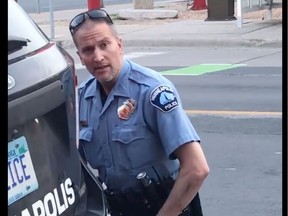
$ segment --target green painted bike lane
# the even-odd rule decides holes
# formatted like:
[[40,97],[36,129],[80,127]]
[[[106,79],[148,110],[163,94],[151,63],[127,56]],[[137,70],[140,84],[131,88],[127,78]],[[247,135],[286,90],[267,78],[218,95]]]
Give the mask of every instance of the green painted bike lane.
[[201,75],[207,73],[216,72],[239,67],[244,66],[246,65],[244,64],[198,64],[200,65],[196,65],[182,68],[170,70],[162,71],[161,74],[164,75]]

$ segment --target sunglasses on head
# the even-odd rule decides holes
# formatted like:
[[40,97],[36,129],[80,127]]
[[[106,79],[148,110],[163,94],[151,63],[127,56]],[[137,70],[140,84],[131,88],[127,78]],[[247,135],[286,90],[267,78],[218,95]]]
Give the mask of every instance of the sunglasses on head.
[[113,24],[113,22],[112,20],[105,10],[97,9],[96,10],[92,10],[81,13],[75,16],[71,21],[69,25],[69,29],[72,36],[73,34],[77,28],[81,26],[85,21],[85,16],[88,16],[90,19],[95,20],[100,19],[98,20],[103,20],[108,23]]

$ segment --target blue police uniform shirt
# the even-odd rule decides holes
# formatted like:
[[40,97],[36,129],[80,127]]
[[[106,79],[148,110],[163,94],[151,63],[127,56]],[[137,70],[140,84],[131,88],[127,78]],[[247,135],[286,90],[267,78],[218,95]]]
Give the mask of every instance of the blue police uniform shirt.
[[[120,190],[124,190],[130,188],[138,187],[138,183],[136,177],[139,173],[145,171],[150,177],[157,178],[157,175],[161,177],[169,175],[175,178],[179,170],[179,162],[173,153],[181,145],[191,141],[200,141],[199,137],[182,107],[178,93],[173,84],[166,78],[159,73],[150,69],[124,59],[122,68],[117,81],[103,105],[101,101],[100,86],[95,78],[91,76],[88,80],[79,86],[79,98],[80,144],[84,147],[87,160],[93,168],[98,169],[100,178],[104,181],[109,189]],[[126,119],[121,118],[118,113],[119,107],[123,107],[132,100],[136,102],[132,107],[136,108],[126,115]]]

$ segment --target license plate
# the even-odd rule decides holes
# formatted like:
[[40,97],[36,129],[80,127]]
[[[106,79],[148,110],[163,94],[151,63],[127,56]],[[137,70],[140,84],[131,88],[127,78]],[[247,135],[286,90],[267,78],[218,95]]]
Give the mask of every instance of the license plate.
[[32,192],[38,189],[38,183],[32,162],[27,143],[26,138],[23,136],[19,138],[8,143],[8,205],[9,205],[22,198]]

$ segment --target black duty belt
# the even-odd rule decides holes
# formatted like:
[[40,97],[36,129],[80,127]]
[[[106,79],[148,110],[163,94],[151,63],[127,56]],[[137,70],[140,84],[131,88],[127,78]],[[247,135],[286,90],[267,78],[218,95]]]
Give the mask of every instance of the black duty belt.
[[[165,199],[161,199],[160,203],[155,203],[159,201],[151,200],[145,191],[141,190],[132,190],[124,192],[110,191],[106,190],[105,193],[106,197],[109,207],[111,216],[155,216],[160,209],[167,197]],[[203,216],[199,193],[197,193],[193,200],[190,203],[181,213],[180,216]]]

